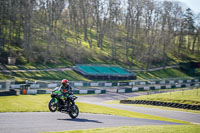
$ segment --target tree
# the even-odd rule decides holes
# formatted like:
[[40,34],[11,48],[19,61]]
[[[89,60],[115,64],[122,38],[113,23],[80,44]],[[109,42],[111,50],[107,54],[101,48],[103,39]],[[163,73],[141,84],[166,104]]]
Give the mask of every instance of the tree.
[[[121,61],[130,65],[130,68],[136,62],[142,62],[147,72],[156,63],[162,64],[164,69],[168,60],[168,53],[170,53],[178,58],[182,58],[186,50],[192,53],[190,54],[195,54],[195,50],[200,51],[200,41],[199,28],[197,20],[191,9],[187,9],[185,13],[178,2],[167,1],[161,2],[154,0],[125,0],[121,1],[111,0],[29,0],[0,0],[0,49],[1,61],[6,60],[8,56],[16,56],[18,62],[39,62],[45,64],[49,62],[59,62],[60,58],[68,60],[71,62],[76,63],[83,62],[91,53],[98,57],[101,55],[114,62]],[[98,48],[98,52],[94,51]],[[102,53],[110,53],[104,55]]]
[[184,16],[184,26],[187,32],[187,40],[188,42],[187,49],[190,50],[191,44],[191,37],[194,33],[195,28],[194,25],[195,21],[194,23],[194,14],[193,14],[191,9],[189,8],[187,8],[185,13]]
[[200,33],[200,14],[197,14],[194,19],[196,20],[196,24],[194,24],[194,33],[193,37],[192,50],[192,54],[194,54],[196,44],[198,37]]

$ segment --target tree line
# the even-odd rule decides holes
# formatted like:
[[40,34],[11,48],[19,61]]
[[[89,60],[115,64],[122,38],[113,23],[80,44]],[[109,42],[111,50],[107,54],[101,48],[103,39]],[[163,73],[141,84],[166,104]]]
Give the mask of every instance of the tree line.
[[57,62],[61,58],[69,61],[73,63],[87,63],[94,56],[102,60],[116,63],[120,62],[132,66],[136,62],[142,63],[144,68],[148,70],[153,64],[158,63],[165,67],[171,56],[177,59],[187,59],[187,54],[195,55],[200,53],[200,22],[199,15],[195,15],[190,8],[185,10],[179,2],[166,1],[162,2],[154,0],[95,0],[0,0],[0,61],[4,64],[9,56],[17,58],[18,63],[37,62],[45,64],[51,62]]

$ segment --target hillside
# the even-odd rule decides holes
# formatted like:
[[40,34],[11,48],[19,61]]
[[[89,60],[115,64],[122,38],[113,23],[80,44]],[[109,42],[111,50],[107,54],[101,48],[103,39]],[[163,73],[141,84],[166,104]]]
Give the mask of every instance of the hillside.
[[[27,72],[19,72],[5,73],[1,73],[0,71],[0,80],[3,80],[14,79],[19,83],[24,83],[27,79],[34,82],[34,81],[43,80],[56,80],[67,79],[71,81],[91,81],[88,79],[79,74],[78,74],[72,70],[67,70],[69,71],[45,71]],[[137,80],[147,80],[162,79],[185,78],[190,78],[194,77],[183,72],[178,69],[167,69],[165,70],[158,70],[150,72],[135,72],[137,75]],[[200,69],[198,69],[196,71],[196,75],[194,76],[200,76]],[[94,81],[96,80],[91,80]],[[110,82],[112,82],[111,80]]]

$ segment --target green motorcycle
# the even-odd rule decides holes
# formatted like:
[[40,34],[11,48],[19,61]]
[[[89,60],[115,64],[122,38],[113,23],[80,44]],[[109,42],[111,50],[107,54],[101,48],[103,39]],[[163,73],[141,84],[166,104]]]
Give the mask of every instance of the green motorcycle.
[[66,96],[63,96],[61,92],[59,87],[57,87],[52,91],[51,96],[51,100],[49,102],[48,106],[50,111],[53,112],[59,111],[60,112],[69,114],[69,115],[72,119],[76,118],[79,114],[79,110],[77,105],[76,105],[74,101],[78,98],[77,96],[66,94]]

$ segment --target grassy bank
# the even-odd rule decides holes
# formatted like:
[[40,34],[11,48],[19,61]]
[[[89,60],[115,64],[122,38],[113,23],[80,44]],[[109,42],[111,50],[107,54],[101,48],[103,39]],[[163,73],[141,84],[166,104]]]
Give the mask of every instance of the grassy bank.
[[[45,112],[49,111],[48,108],[48,103],[50,99],[50,95],[45,94],[43,95],[26,95],[14,96],[10,96],[0,97],[0,112],[42,112],[40,111]],[[130,117],[140,118],[157,120],[173,122],[180,123],[190,123],[188,122],[181,121],[179,120],[171,119],[163,117],[156,116],[139,113],[128,111],[117,109],[106,107],[97,105],[82,103],[78,103],[77,101],[77,104],[80,110],[80,112],[89,113],[108,114],[112,115],[116,115]]]
[[[194,105],[199,105],[200,97],[200,89],[195,89],[193,90],[183,90],[175,92],[171,92],[155,94],[147,95],[138,96],[133,98],[129,98],[129,100],[147,100],[158,101],[167,102],[171,102],[184,103],[182,104],[186,103]],[[200,111],[196,110],[192,110],[184,109],[175,108],[160,106],[147,105],[141,104],[126,104],[129,106],[137,106],[142,107],[157,108],[161,109],[172,110],[188,112],[196,113],[200,113]],[[108,104],[120,104],[120,100],[114,100],[112,101],[105,102]],[[163,90],[159,90],[162,92],[162,91],[166,91],[167,89]],[[173,89],[168,89],[171,90]],[[174,88],[173,90],[175,90]]]
[[188,90],[173,92],[164,93],[160,94],[145,95],[132,98],[129,98],[129,100],[143,100],[156,101],[169,102],[185,104],[196,105],[200,105],[200,88],[198,89]]
[[5,74],[1,74],[0,72],[0,79],[6,80],[7,79],[14,79],[18,82],[22,82],[26,80],[26,79],[33,80],[33,81],[36,80],[56,80],[67,79],[71,81],[89,81],[88,79],[77,73],[73,71],[69,70],[70,71],[45,71],[29,72],[11,72],[13,73],[9,75]]
[[[136,106],[140,107],[155,108],[167,110],[180,111],[184,112],[199,113],[200,115],[200,111],[196,110],[182,109],[169,107],[161,106],[146,105],[142,104],[125,104],[128,106]],[[113,101],[109,101],[105,103],[109,104],[120,104],[120,100],[115,100]]]
[[[69,80],[76,81],[88,81],[88,79],[81,75],[71,70],[67,71],[61,71],[63,72],[57,71],[46,71],[28,72],[12,72],[12,74],[6,74],[0,73],[0,79],[6,80],[7,79],[15,79],[20,82],[26,80],[24,79],[35,80],[59,80],[65,78]],[[193,78],[188,75],[182,72],[178,69],[168,69],[164,70],[159,70],[151,72],[136,72],[137,74],[137,79],[142,79],[146,80],[153,79],[174,78]]]
[[190,78],[192,77],[187,74],[183,72],[178,69],[173,69],[169,68],[171,69],[162,70],[158,70],[150,72],[137,72],[137,78],[140,79],[157,79],[172,78]]
[[14,79],[14,77],[10,75],[6,74],[4,74],[0,72],[0,80],[3,80]]
[[58,68],[65,68],[72,67],[73,65],[73,64],[65,60],[61,59],[60,58],[59,62],[45,64],[33,63],[29,63],[28,65],[28,63],[24,65],[5,65],[8,70],[20,70],[33,69],[31,70],[38,69],[43,69]]
[[64,131],[58,132],[53,132],[56,133],[199,133],[200,129],[200,126],[198,125],[166,125],[162,126],[128,126],[122,127],[104,128],[93,129],[81,130]]

